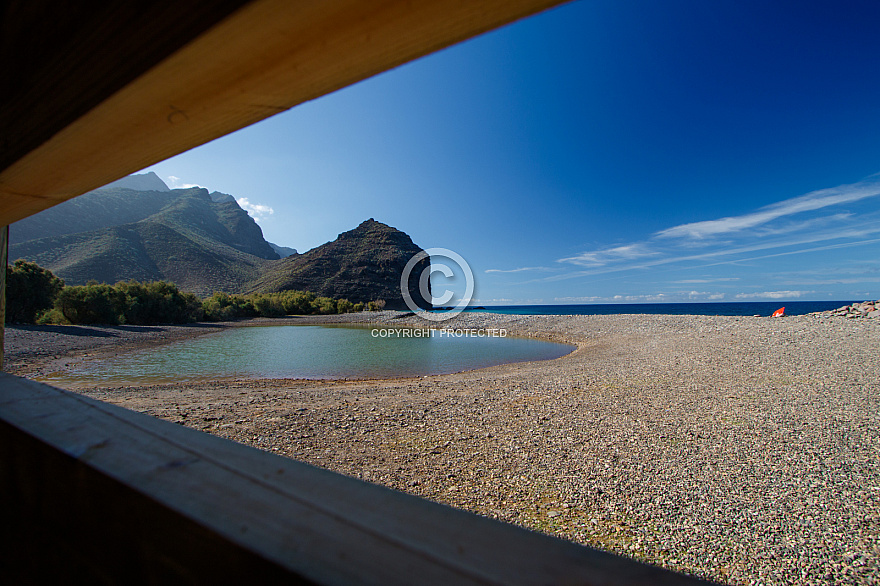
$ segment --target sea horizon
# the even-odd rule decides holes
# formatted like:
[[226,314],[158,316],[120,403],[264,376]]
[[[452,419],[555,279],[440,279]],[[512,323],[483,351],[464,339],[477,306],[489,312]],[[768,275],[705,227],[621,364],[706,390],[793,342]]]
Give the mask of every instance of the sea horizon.
[[769,316],[778,309],[784,307],[786,315],[800,315],[831,310],[858,302],[854,300],[808,301],[780,301],[698,302],[626,303],[581,304],[487,305],[466,308],[466,312],[480,312],[519,315],[607,315],[630,314],[658,315],[662,314],[679,315],[732,316]]

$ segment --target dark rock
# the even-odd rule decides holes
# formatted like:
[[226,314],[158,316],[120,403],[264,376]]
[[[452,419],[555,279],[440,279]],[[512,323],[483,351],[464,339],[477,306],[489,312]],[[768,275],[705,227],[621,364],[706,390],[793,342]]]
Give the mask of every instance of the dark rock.
[[[322,296],[348,300],[357,303],[384,300],[386,309],[407,309],[400,290],[400,280],[404,267],[412,257],[422,251],[407,234],[371,218],[352,230],[341,234],[333,241],[306,252],[272,263],[260,277],[249,288],[250,292],[272,292],[288,290],[307,290]],[[418,276],[431,264],[427,256],[417,264],[410,275],[409,288],[413,300],[421,308],[430,309],[430,300],[423,299],[418,291]]]

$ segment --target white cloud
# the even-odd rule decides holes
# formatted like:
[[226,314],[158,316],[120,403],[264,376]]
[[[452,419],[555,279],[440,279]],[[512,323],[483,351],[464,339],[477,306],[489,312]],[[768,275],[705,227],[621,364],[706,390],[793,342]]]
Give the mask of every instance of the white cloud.
[[514,273],[530,271],[546,271],[555,270],[547,267],[522,267],[520,268],[506,270],[498,269],[489,269],[485,270],[485,273]]
[[727,278],[698,279],[686,279],[673,281],[673,283],[678,284],[703,284],[719,282],[737,281],[741,279],[738,277],[729,277]]
[[800,285],[833,285],[850,284],[873,283],[880,283],[880,278],[874,277],[866,277],[862,278],[849,278],[827,279],[814,279],[792,280],[784,282],[783,284]]
[[560,297],[554,298],[554,302],[562,303],[571,304],[594,303],[604,301],[608,301],[611,299],[608,297],[594,296],[581,296],[577,297]]
[[803,195],[766,206],[750,214],[713,220],[690,223],[672,227],[655,233],[656,238],[693,238],[700,239],[721,234],[736,232],[766,224],[771,221],[791,215],[856,201],[880,195],[880,182],[876,175],[861,182],[814,191]]
[[582,296],[560,297],[554,298],[553,302],[570,304],[593,303],[653,303],[699,301],[716,301],[726,298],[724,293],[692,291],[686,292],[659,292],[635,295],[623,295],[619,294],[611,296]]
[[804,295],[815,293],[814,291],[763,291],[765,292],[745,293],[740,293],[735,296],[738,299],[774,299],[799,298]]
[[175,176],[171,175],[167,176],[168,184],[171,189],[186,189],[194,187],[200,187],[199,185],[191,183],[183,183],[181,179]]
[[558,259],[558,262],[565,262],[590,267],[598,267],[603,266],[612,262],[623,260],[632,260],[652,256],[659,254],[658,252],[651,250],[643,243],[634,243],[595,251],[585,252],[572,257]]
[[[769,206],[758,212],[738,217],[682,225],[658,232],[647,240],[600,250],[588,251],[576,256],[561,258],[557,262],[580,265],[586,269],[552,276],[539,280],[552,281],[638,269],[646,269],[675,263],[700,262],[708,263],[694,268],[733,264],[777,257],[877,243],[876,235],[880,232],[880,213],[876,210],[856,214],[849,211],[787,223],[782,221],[757,227],[759,222],[766,222],[792,214],[880,195],[880,180],[876,175],[863,182],[814,192]],[[727,231],[729,236],[722,241],[707,236]],[[819,246],[808,245],[835,240],[845,241]],[[766,250],[769,254],[745,257],[750,253]],[[747,225],[757,229],[746,230]],[[736,227],[738,233],[731,232]]]
[[274,214],[274,209],[269,206],[258,204],[254,204],[250,203],[249,198],[243,197],[236,200],[240,207],[246,211],[257,222],[269,215]]

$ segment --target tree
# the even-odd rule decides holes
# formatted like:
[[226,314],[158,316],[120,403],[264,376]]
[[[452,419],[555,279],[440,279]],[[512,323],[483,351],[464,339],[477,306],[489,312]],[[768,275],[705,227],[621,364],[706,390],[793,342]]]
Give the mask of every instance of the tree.
[[84,286],[69,286],[62,289],[56,298],[55,307],[70,324],[117,324],[124,320],[123,314],[124,310],[125,297],[113,286],[93,281]]
[[41,267],[35,263],[19,259],[12,265],[7,267],[6,310],[5,322],[34,323],[40,313],[52,307],[56,297],[64,286],[64,281],[56,276],[50,271]]
[[192,294],[187,292],[181,292],[175,284],[161,281],[142,283],[133,280],[126,282],[119,282],[114,287],[120,295],[123,322],[130,324],[185,323],[202,319],[204,314],[200,300]]

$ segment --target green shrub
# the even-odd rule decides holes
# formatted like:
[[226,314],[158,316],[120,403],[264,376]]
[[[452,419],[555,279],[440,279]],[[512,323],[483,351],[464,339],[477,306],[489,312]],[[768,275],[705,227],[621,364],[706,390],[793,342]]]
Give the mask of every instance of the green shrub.
[[[346,299],[335,300],[328,297],[317,297],[314,293],[291,290],[276,293],[239,295],[217,292],[202,301],[191,293],[180,291],[176,285],[162,281],[144,283],[132,280],[111,285],[91,281],[83,286],[64,286],[64,282],[34,263],[18,260],[8,271],[8,283],[7,320],[46,324],[55,323],[86,324],[130,324],[183,323],[202,320],[221,321],[260,316],[267,317],[346,313],[364,310],[364,303],[353,304]],[[370,302],[370,309],[379,309],[385,302]]]
[[116,283],[115,288],[119,293],[122,305],[122,322],[130,324],[176,323],[185,323],[200,320],[204,315],[201,302],[196,296],[190,293],[180,291],[176,285],[162,281],[142,283],[133,281]]
[[34,323],[40,314],[52,308],[56,297],[64,286],[64,282],[48,270],[41,267],[35,263],[19,259],[12,266],[7,266],[6,303],[5,322]]
[[99,284],[95,282],[90,282],[86,285],[64,287],[57,296],[55,302],[55,307],[70,324],[117,324],[124,320],[123,311],[124,299],[114,287],[106,284]]
[[327,314],[337,314],[337,304],[335,300],[327,297],[317,297],[313,303],[317,313],[326,315]]
[[202,302],[202,306],[204,310],[204,319],[211,321],[225,321],[245,317],[257,317],[259,314],[254,305],[253,296],[231,295],[224,292],[215,292],[212,296]]
[[273,294],[279,296],[281,300],[283,311],[285,315],[307,315],[317,312],[313,304],[316,297],[313,293],[291,290]]

